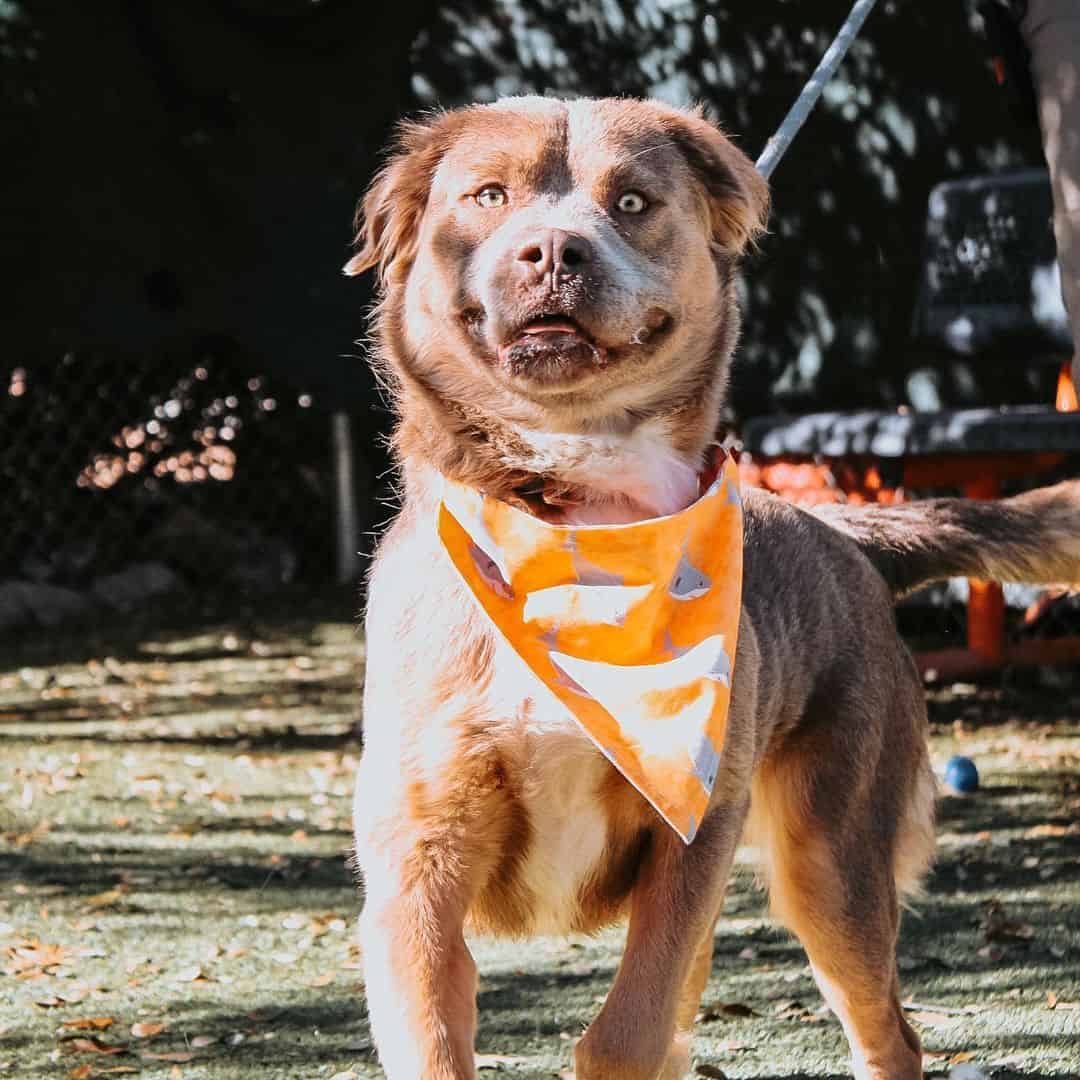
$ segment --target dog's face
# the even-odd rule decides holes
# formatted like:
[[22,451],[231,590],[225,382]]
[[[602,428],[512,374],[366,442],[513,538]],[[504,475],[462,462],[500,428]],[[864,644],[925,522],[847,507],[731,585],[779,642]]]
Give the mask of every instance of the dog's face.
[[731,298],[734,260],[764,224],[768,193],[748,159],[701,116],[649,102],[618,100],[559,101],[523,98],[459,110],[402,129],[397,150],[363,204],[362,249],[346,268],[352,274],[376,265],[385,291],[381,330],[388,355],[402,377],[415,380],[441,398],[467,402],[510,420],[539,415],[550,431],[605,422],[617,414],[640,412],[691,389],[709,368],[726,365],[738,320]]

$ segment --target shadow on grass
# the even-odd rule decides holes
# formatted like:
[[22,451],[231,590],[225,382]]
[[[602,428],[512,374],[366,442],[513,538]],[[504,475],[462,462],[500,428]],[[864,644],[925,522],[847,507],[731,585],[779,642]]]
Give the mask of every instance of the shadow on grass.
[[236,652],[213,645],[212,637],[231,633],[244,640],[274,641],[283,637],[317,643],[316,627],[327,622],[357,625],[361,604],[360,588],[353,586],[300,584],[260,593],[234,589],[227,592],[197,592],[159,599],[134,612],[121,615],[102,612],[92,623],[31,630],[10,637],[0,645],[0,672],[26,665],[52,665],[83,662],[104,656],[135,660],[168,656],[167,645],[176,638],[209,635],[206,645],[185,655],[184,659],[207,659],[233,657]]
[[304,855],[283,858],[269,866],[266,854],[245,859],[227,851],[215,853],[212,859],[203,853],[175,852],[157,852],[158,858],[145,851],[103,851],[99,862],[46,855],[37,844],[34,849],[15,853],[0,853],[0,880],[19,881],[29,886],[51,886],[71,896],[93,896],[120,883],[133,882],[132,891],[183,895],[191,892],[193,883],[206,882],[236,891],[295,888],[300,883],[307,890],[355,890],[357,882],[347,866],[349,854],[344,844],[340,853],[323,857]]

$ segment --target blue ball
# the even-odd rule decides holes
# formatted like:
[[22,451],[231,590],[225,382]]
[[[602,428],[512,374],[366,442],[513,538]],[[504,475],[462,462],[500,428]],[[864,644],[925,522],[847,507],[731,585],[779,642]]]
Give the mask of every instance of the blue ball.
[[979,775],[975,764],[971,759],[957,754],[948,760],[945,769],[944,778],[946,785],[958,793],[965,794],[975,792],[979,786]]

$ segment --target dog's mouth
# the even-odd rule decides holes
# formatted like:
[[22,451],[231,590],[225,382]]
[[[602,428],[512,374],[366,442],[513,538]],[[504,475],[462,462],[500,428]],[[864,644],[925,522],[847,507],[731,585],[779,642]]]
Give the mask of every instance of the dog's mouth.
[[602,346],[575,320],[563,314],[541,314],[513,329],[497,350],[498,362],[509,374],[542,383],[565,382],[602,368],[608,364],[608,350]]
[[536,385],[548,385],[555,389],[561,384],[572,384],[609,368],[626,358],[650,353],[663,344],[673,331],[675,320],[665,308],[653,307],[643,313],[640,324],[629,333],[625,329],[605,340],[599,340],[596,335],[563,309],[536,312],[503,332],[501,341],[496,345],[490,344],[488,315],[483,305],[477,304],[463,308],[459,316],[465,330],[507,376]]

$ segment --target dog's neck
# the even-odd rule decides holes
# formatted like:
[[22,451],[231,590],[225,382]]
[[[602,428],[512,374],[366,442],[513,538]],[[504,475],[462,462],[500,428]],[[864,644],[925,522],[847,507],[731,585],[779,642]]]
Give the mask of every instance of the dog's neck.
[[395,436],[395,446],[405,463],[422,463],[447,476],[551,521],[579,524],[624,523],[674,513],[690,504],[699,495],[699,475],[716,432],[699,403],[673,408],[635,423],[601,426],[597,430],[555,433],[539,430],[533,425],[496,420],[489,414],[475,417],[467,406],[448,407],[446,402],[428,397],[422,410],[413,402]]
[[700,454],[691,454],[676,447],[668,424],[662,420],[645,421],[628,432],[551,434],[516,427],[515,433],[527,450],[521,464],[536,472],[537,481],[526,487],[539,497],[538,511],[544,516],[575,524],[614,524],[675,513],[691,503],[699,493]]

